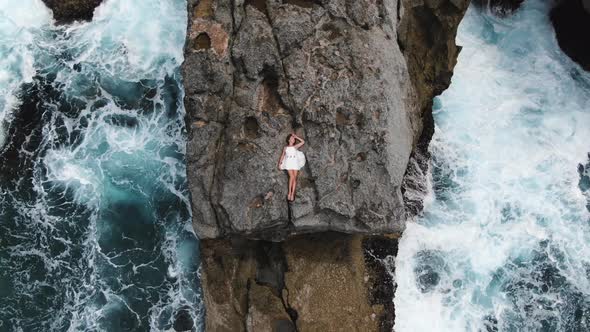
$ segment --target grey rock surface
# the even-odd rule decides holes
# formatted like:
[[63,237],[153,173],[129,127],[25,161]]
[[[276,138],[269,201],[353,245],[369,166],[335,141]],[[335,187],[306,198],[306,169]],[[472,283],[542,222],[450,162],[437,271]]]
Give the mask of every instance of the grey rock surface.
[[[187,169],[192,202],[194,228],[200,238],[228,237],[234,235],[255,239],[280,240],[292,234],[332,230],[350,233],[402,233],[407,216],[418,211],[420,203],[416,193],[424,189],[420,184],[425,171],[426,149],[433,131],[431,111],[432,98],[448,86],[459,50],[454,43],[457,26],[468,4],[467,0],[356,0],[218,0],[189,1],[189,27],[183,70],[189,139],[187,149]],[[287,175],[276,167],[287,135],[294,131],[305,139],[306,167],[300,172],[296,202],[287,203]]]

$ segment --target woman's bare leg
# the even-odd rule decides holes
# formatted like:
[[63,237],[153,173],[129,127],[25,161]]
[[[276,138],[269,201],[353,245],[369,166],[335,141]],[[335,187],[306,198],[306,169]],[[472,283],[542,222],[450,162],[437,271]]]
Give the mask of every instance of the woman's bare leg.
[[292,189],[292,193],[291,197],[293,202],[295,200],[295,196],[297,181],[298,172],[299,171],[295,170],[293,172],[293,180]]
[[292,199],[291,195],[292,195],[293,180],[294,178],[293,170],[288,170],[289,179],[288,188],[288,200],[291,201]]

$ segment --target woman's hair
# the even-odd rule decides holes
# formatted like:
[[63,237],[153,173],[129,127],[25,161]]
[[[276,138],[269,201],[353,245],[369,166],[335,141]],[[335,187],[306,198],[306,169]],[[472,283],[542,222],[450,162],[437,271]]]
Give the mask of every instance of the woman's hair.
[[292,134],[289,134],[286,138],[286,143],[288,144],[291,142],[289,142],[292,136]]

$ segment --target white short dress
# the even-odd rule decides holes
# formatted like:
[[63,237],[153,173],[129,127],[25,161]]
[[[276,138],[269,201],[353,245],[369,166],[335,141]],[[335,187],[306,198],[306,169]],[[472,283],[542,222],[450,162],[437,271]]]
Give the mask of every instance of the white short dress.
[[300,170],[304,166],[306,161],[304,153],[300,151],[296,148],[292,146],[288,146],[285,150],[285,155],[281,164],[280,167],[283,170]]

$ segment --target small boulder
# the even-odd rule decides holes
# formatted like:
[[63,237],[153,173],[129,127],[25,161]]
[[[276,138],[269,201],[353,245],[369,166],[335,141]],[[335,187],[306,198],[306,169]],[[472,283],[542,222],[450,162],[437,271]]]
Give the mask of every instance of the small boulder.
[[58,24],[67,24],[76,21],[88,21],[92,20],[95,8],[101,4],[102,0],[43,0],[46,6],[52,10],[55,19]]
[[494,14],[498,16],[505,16],[509,15],[520,7],[524,0],[474,0],[473,2],[476,6],[490,10]]
[[177,331],[192,331],[194,324],[193,320],[189,312],[188,311],[188,307],[177,312],[173,326],[174,330]]

